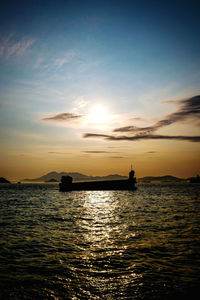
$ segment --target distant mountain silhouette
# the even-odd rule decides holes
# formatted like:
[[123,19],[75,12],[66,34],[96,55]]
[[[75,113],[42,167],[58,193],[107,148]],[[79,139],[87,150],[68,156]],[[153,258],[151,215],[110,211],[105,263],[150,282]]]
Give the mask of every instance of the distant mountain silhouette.
[[[70,176],[73,178],[73,182],[78,181],[88,181],[113,180],[120,180],[127,179],[127,177],[116,174],[113,174],[105,176],[89,176],[81,173],[75,172],[61,172],[59,173],[55,171],[46,174],[38,178],[28,179],[24,179],[21,181],[32,182],[60,182],[62,176]],[[143,182],[157,182],[155,181],[162,182],[181,182],[186,180],[187,179],[179,178],[174,176],[168,175],[164,175],[166,176],[147,176],[142,178],[138,178],[137,181],[142,183]]]
[[58,182],[58,180],[54,179],[50,179],[45,182]]
[[109,175],[105,176],[89,176],[76,172],[62,172],[58,173],[54,171],[38,178],[30,179],[24,179],[21,181],[32,182],[48,182],[53,180],[55,183],[55,179],[56,181],[60,181],[62,176],[71,176],[73,179],[73,181],[80,181],[103,180],[118,180],[127,179],[127,177],[116,174]]
[[3,177],[0,177],[0,183],[10,183],[8,180]]
[[185,180],[186,179],[178,178],[170,175],[167,175],[163,176],[156,176],[158,177],[152,176],[148,176],[141,178],[138,179],[139,182],[150,182],[154,181],[167,182],[180,182]]

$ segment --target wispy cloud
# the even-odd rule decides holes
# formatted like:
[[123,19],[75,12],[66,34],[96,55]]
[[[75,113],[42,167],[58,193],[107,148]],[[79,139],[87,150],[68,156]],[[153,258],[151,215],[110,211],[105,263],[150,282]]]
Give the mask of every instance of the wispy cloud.
[[146,153],[150,154],[154,154],[158,152],[156,151],[147,151]]
[[15,156],[27,158],[31,158],[29,159],[33,158],[37,157],[35,156],[38,156],[32,153],[18,153],[20,154],[15,154]]
[[143,118],[139,117],[135,117],[131,119],[134,121],[140,121],[145,122],[147,121]]
[[87,150],[85,151],[81,151],[84,153],[94,154],[109,153],[120,153],[122,152],[112,151],[98,150]]
[[8,58],[12,56],[20,56],[24,54],[25,52],[35,41],[34,39],[26,38],[25,37],[18,40],[15,40],[12,34],[10,34],[10,35],[5,38],[5,37],[0,40],[0,57],[4,57]]
[[183,122],[189,120],[194,121],[198,121],[200,116],[200,96],[198,95],[193,97],[177,101],[174,103],[178,104],[179,108],[176,112],[167,115],[161,119],[151,126],[144,127],[140,127],[133,125],[113,129],[113,133],[119,133],[126,132],[128,135],[120,135],[110,134],[112,135],[93,133],[86,133],[82,136],[85,138],[99,138],[107,140],[120,141],[125,141],[152,140],[172,140],[183,141],[196,142],[200,142],[200,136],[174,135],[167,135],[155,134],[161,128],[172,124],[178,122]]
[[82,151],[83,153],[87,153],[92,154],[90,153],[94,154],[107,153],[111,153],[108,151],[94,150],[88,151],[90,150],[86,151]]
[[70,121],[76,119],[84,117],[82,116],[84,115],[80,115],[73,113],[59,113],[61,114],[57,114],[50,117],[43,118],[42,121],[59,121],[61,122],[66,121]]
[[48,154],[53,154],[60,155],[64,155],[73,154],[70,152],[65,152],[53,151],[49,151]]
[[37,58],[36,62],[33,67],[34,69],[38,69],[36,68],[40,67],[44,60],[42,57],[38,57],[40,58]]
[[54,63],[55,66],[59,68],[60,68],[65,64],[71,61],[71,60],[75,55],[75,51],[73,50],[69,50],[63,57],[59,58],[56,59]]
[[35,140],[44,138],[42,136],[38,134],[30,133],[16,132],[15,134],[22,137],[30,139],[34,139]]
[[125,157],[121,156],[111,156],[108,158],[115,159],[121,159]]

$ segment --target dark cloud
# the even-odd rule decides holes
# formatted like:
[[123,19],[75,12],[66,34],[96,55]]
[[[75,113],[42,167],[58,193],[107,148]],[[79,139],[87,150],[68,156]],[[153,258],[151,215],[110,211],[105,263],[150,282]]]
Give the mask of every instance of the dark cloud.
[[147,133],[145,134],[155,131],[155,128],[153,126],[143,127],[131,126],[127,126],[125,127],[117,128],[112,131],[115,132],[128,132],[135,133],[133,132],[138,133]]
[[86,151],[81,151],[84,153],[90,154],[94,154],[109,153],[120,153],[122,152],[117,152],[113,151],[115,152],[111,151],[97,150],[88,150]]
[[87,153],[92,154],[90,153],[94,154],[105,153],[111,153],[108,151],[94,150],[95,151],[91,150],[92,151],[87,150],[89,151],[82,151],[83,153]]
[[88,138],[93,137],[91,138],[96,137],[99,138],[97,137],[102,138],[107,138],[110,136],[108,135],[100,134],[86,133],[84,134],[83,135],[84,138]]
[[41,120],[46,121],[66,121],[76,119],[83,117],[83,115],[80,115],[72,113],[59,113],[61,114],[57,114],[51,117],[44,118]]
[[146,153],[150,154],[154,154],[158,152],[156,151],[147,151]]
[[152,134],[156,131],[161,128],[172,124],[176,122],[184,121],[188,119],[197,120],[199,120],[200,114],[200,95],[198,95],[193,97],[178,101],[176,102],[179,106],[179,110],[175,112],[168,115],[151,126],[145,127],[129,126],[117,128],[112,131],[117,132],[128,132],[140,134],[146,134],[144,135]]
[[100,138],[105,138],[105,139],[109,137],[110,137],[112,136],[101,134],[96,134],[90,133],[86,133],[82,135],[84,136],[82,137],[87,138],[97,138],[95,137]]
[[200,136],[177,136],[159,135],[145,135],[127,136],[121,136],[107,135],[97,134],[87,133],[82,137],[87,138],[102,138],[106,140],[115,141],[128,141],[147,140],[149,139],[154,140],[170,140],[185,141],[196,142],[200,142]]
[[174,113],[170,114],[164,118],[164,119],[157,122],[154,126],[157,129],[161,127],[169,125],[176,122],[183,121],[190,118],[191,119],[196,119],[200,117],[200,95],[197,95],[197,96],[179,101],[178,102],[180,106],[179,110]]

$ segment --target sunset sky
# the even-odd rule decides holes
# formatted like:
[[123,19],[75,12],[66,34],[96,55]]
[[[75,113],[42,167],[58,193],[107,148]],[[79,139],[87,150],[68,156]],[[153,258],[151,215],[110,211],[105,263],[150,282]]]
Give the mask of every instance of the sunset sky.
[[168,174],[180,177],[194,176],[200,172],[200,27],[199,17],[200,5],[195,1],[54,1],[6,1],[1,5],[0,16],[0,127],[1,142],[0,153],[0,175],[11,180],[39,177],[50,171],[80,172],[89,175],[99,175],[116,174],[127,175],[132,163],[138,177],[150,175],[158,176]]

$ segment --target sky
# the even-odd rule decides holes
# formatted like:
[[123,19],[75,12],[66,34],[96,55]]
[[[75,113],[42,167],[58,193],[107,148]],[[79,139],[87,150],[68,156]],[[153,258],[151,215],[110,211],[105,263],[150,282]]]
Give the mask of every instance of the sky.
[[168,174],[180,177],[194,176],[200,172],[200,59],[200,32],[199,14],[200,4],[196,1],[78,1],[33,1],[5,1],[1,6],[0,21],[0,176],[13,180],[39,177],[51,171],[79,172],[89,175],[101,175],[116,174],[127,175],[132,164],[137,177],[152,175],[159,176]]

